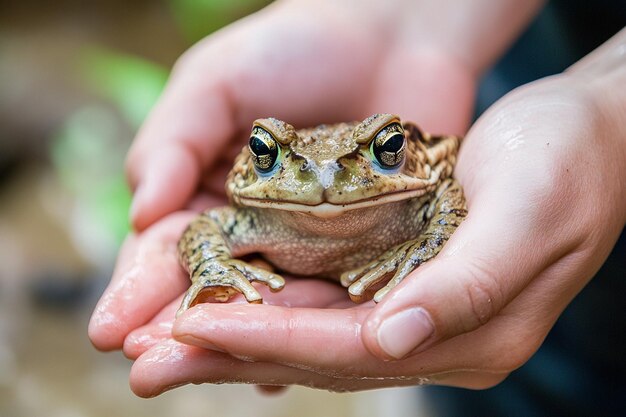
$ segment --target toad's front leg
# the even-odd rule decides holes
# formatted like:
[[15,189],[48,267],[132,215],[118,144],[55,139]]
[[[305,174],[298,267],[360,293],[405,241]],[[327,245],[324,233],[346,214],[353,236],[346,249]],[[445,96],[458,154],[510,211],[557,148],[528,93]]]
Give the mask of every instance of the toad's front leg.
[[207,210],[192,221],[183,234],[178,244],[178,251],[181,263],[190,275],[192,284],[188,290],[176,315],[178,315],[197,303],[197,299],[200,294],[212,296],[219,301],[225,301],[238,292],[243,294],[247,301],[251,303],[262,303],[262,297],[250,282],[257,281],[264,283],[273,291],[278,291],[283,288],[285,282],[283,278],[260,268],[255,267],[245,262],[232,258],[231,251],[233,245],[245,239],[245,234],[249,231],[251,214],[248,210],[229,207]]
[[373,297],[374,301],[378,302],[392,289],[397,285],[411,272],[420,265],[432,258],[440,251],[445,243],[467,214],[465,199],[460,186],[455,180],[449,179],[439,186],[432,204],[424,213],[424,217],[428,220],[428,226],[417,239],[406,242],[390,249],[377,259],[364,266],[342,274],[340,283],[347,287],[351,299],[356,302],[361,302],[372,298],[373,291],[371,289],[393,272],[395,273],[386,286],[377,291]]

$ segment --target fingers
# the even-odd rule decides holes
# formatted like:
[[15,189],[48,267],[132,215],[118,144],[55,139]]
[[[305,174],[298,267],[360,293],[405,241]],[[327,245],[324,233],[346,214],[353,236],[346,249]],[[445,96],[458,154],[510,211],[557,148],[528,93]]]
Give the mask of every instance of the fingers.
[[130,332],[124,340],[123,347],[123,354],[129,359],[134,360],[149,349],[161,342],[172,338],[171,332],[173,325],[176,310],[180,307],[182,297],[178,297],[164,308],[148,323]]
[[88,331],[91,341],[98,349],[105,350],[120,349],[128,333],[152,319],[162,308],[182,293],[189,284],[189,280],[179,263],[176,250],[176,243],[194,213],[178,213],[165,218],[143,233],[130,236],[122,247],[111,282],[100,299],[91,318]]
[[357,380],[343,380],[317,374],[312,372],[269,363],[253,362],[237,359],[227,354],[185,345],[169,340],[154,347],[139,358],[133,365],[130,376],[130,386],[134,393],[141,397],[152,397],[170,389],[190,383],[241,383],[267,385],[299,385],[339,391],[352,391],[362,389],[374,388],[381,385],[380,381]]
[[514,225],[510,220],[516,201],[512,201],[512,207],[487,201],[475,201],[466,220],[453,235],[439,255],[413,272],[395,289],[387,295],[367,319],[363,329],[363,339],[365,344],[374,355],[387,359],[398,359],[420,352],[437,343],[474,330],[484,325],[515,297],[558,256],[542,248],[542,231],[532,231],[521,216],[517,216]]
[[336,369],[352,366],[358,360],[366,361],[373,359],[362,344],[360,336],[360,326],[369,309],[363,308],[340,309],[290,308],[262,305],[244,305],[224,304],[222,305],[199,305],[183,314],[175,323],[172,333],[177,340],[206,348],[228,352],[237,356],[251,357],[258,361],[274,362],[329,373]]
[[184,207],[198,186],[203,171],[221,157],[224,145],[235,133],[235,124],[224,86],[214,80],[191,65],[181,65],[179,70],[175,71],[165,91],[145,122],[132,145],[127,161],[127,175],[135,193],[131,213],[131,220],[135,230],[142,230],[166,214]]
[[130,152],[127,163],[128,174],[134,189],[134,194],[130,212],[130,221],[135,231],[142,231],[157,220],[165,215],[183,207],[192,196],[197,187],[200,175],[201,167],[192,150],[176,143],[156,144],[155,148],[142,155],[145,160],[144,164],[139,164],[135,153]]
[[[358,346],[359,335],[344,317],[333,317],[338,329],[333,327],[330,322],[311,322],[307,327],[295,323],[291,336],[285,337],[284,332],[267,319],[275,318],[278,325],[300,319],[311,319],[311,309],[293,309],[297,314],[285,317],[283,308],[268,306],[224,305],[212,310],[208,305],[199,306],[187,312],[180,321],[197,319],[205,323],[204,340],[184,338],[186,342],[194,341],[195,346],[183,345],[171,340],[164,341],[147,351],[136,361],[131,374],[131,386],[136,395],[153,396],[173,387],[188,383],[244,383],[268,385],[302,385],[336,391],[348,391],[406,385],[435,384],[481,388],[493,386],[506,377],[508,371],[476,369],[467,354],[461,354],[469,369],[456,368],[460,364],[449,360],[451,354],[465,350],[461,345],[449,346],[436,353],[424,356],[418,364],[378,361],[365,357],[367,352]],[[233,310],[231,315],[226,314],[212,315],[205,313],[224,309]],[[471,348],[486,339],[474,338],[468,341]],[[209,346],[207,335],[212,340],[220,340],[221,346]],[[258,313],[246,314],[245,310],[265,310]],[[276,310],[277,316],[271,317],[270,310]],[[197,318],[190,317],[195,311]],[[244,329],[243,323],[250,323]],[[378,369],[374,371],[374,361]]]
[[[424,353],[413,361],[383,361],[371,354],[363,343],[362,326],[373,306],[371,302],[358,307],[339,309],[291,308],[262,305],[200,305],[184,313],[174,324],[172,335],[180,342],[261,362],[270,362],[312,371],[328,376],[401,379],[422,378],[435,374],[461,371],[465,369],[488,369],[492,373],[501,373],[509,370],[486,366],[485,354],[477,354],[477,345],[488,339],[496,347],[495,338],[500,337],[505,326],[500,325],[493,331],[487,331],[477,337],[466,340],[461,346],[452,343]],[[509,326],[507,332],[516,330],[516,326]],[[408,333],[411,329],[402,331]]]
[[133,365],[130,376],[130,386],[134,393],[141,397],[153,397],[173,388],[192,383],[196,384],[203,383],[241,383],[274,386],[298,385],[340,392],[355,391],[378,388],[424,384],[464,385],[479,388],[493,386],[507,375],[467,371],[451,372],[426,378],[416,377],[363,378],[355,376],[345,377],[338,375],[322,375],[312,371],[266,362],[252,362],[244,358],[239,359],[227,354],[182,344],[172,340],[168,340],[158,344],[141,356]]
[[[270,305],[289,307],[324,307],[350,303],[344,289],[330,282],[310,279],[290,279],[282,291],[274,293],[266,287],[262,286],[257,287],[263,296],[264,302]],[[181,296],[162,310],[146,325],[138,328],[130,333],[125,339],[123,349],[126,356],[131,359],[135,359],[156,344],[164,340],[172,338],[171,331],[176,310],[181,304]],[[236,296],[229,302],[246,306],[247,302],[242,296]],[[210,308],[217,305],[207,303],[205,308]],[[220,308],[218,303],[216,308]]]

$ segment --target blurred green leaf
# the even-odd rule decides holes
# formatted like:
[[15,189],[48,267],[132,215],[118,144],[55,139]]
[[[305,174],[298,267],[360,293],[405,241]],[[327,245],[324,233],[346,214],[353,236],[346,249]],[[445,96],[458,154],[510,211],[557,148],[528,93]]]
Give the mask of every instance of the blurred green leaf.
[[111,109],[99,106],[87,106],[76,111],[67,118],[52,142],[50,151],[53,165],[62,184],[87,208],[94,227],[101,233],[110,236],[112,241],[120,244],[129,230],[128,215],[131,198],[124,176],[123,163],[128,144],[122,133],[123,129],[118,118]]
[[84,51],[81,62],[81,73],[88,83],[90,88],[98,94],[109,100],[117,107],[133,128],[138,129],[163,90],[168,77],[168,71],[163,67],[144,59],[135,56],[127,55],[103,49],[95,48]]

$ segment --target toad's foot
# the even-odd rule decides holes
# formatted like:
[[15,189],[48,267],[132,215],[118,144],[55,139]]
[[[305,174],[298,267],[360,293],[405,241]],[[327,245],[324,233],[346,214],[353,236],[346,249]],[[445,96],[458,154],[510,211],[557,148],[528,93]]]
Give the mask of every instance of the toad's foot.
[[[387,293],[397,285],[412,271],[422,263],[435,256],[443,242],[440,238],[433,241],[427,238],[409,242],[399,245],[389,250],[379,258],[362,267],[344,273],[341,277],[341,283],[348,288],[349,295],[352,301],[359,303],[373,298],[375,302],[379,302]],[[373,288],[395,271],[394,275],[385,286],[374,293]]]
[[219,301],[226,301],[232,296],[241,292],[249,303],[262,303],[262,297],[251,282],[258,281],[268,286],[272,292],[280,291],[285,285],[284,279],[280,276],[242,261],[233,259],[222,260],[214,259],[203,262],[198,269],[192,273],[192,283],[185,296],[178,311],[177,316],[206,297],[212,297]]
[[417,240],[408,242],[397,246],[389,250],[379,258],[360,268],[355,269],[342,274],[341,279],[342,285],[347,286],[350,298],[357,303],[371,299],[374,286],[382,281],[391,273],[396,272],[384,287],[375,292],[373,298],[375,302],[379,302],[389,291],[395,287],[411,272],[420,265],[432,258],[440,251],[448,236],[441,234],[424,234]]
[[388,292],[396,286],[411,272],[420,265],[437,255],[451,235],[461,223],[467,214],[466,206],[460,186],[454,180],[448,180],[441,185],[437,192],[437,197],[427,214],[429,221],[428,227],[417,239],[403,243],[390,249],[381,256],[363,267],[348,271],[341,275],[341,283],[348,288],[350,298],[355,302],[362,302],[372,298],[373,288],[390,274],[395,271],[394,275],[384,287],[375,292],[373,298],[375,302],[379,302]]

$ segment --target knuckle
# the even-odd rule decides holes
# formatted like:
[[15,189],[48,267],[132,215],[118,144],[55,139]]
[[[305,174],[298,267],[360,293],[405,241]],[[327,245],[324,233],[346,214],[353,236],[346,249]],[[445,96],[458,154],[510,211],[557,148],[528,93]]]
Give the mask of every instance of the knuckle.
[[172,79],[180,76],[204,73],[209,66],[216,66],[215,57],[224,56],[224,47],[216,43],[207,38],[197,43],[180,55],[173,65],[171,73]]
[[173,65],[171,73],[174,76],[181,73],[186,71],[191,68],[195,67],[200,64],[199,62],[201,59],[198,46],[192,47],[179,56]]
[[474,261],[469,265],[465,282],[465,290],[467,294],[467,299],[469,303],[469,316],[465,318],[466,328],[466,332],[475,329],[485,324],[499,311],[503,297],[500,287],[497,273],[485,265],[478,261]]

